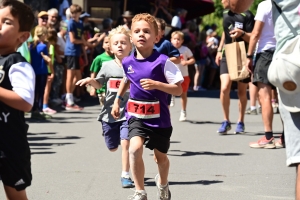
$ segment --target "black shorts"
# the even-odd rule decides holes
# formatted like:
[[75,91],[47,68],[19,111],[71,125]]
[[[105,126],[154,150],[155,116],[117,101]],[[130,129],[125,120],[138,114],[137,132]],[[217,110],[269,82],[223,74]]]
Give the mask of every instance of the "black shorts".
[[168,94],[167,97],[168,106],[170,106],[172,98],[172,95],[170,94]]
[[66,60],[67,69],[76,70],[80,70],[79,57],[80,56],[65,56]]
[[276,88],[269,82],[268,77],[268,70],[273,58],[274,51],[263,51],[265,52],[258,53],[256,56],[256,62],[254,67],[253,78],[253,84],[257,86],[258,84],[258,82],[271,86],[272,90]]
[[132,117],[128,122],[129,128],[128,132],[130,140],[133,137],[137,136],[145,138],[145,142],[144,143],[146,147],[152,150],[155,149],[163,153],[167,153],[169,149],[170,145],[170,136],[171,138],[173,128],[172,127],[164,128],[156,128],[145,125],[142,121],[137,118]]
[[[228,68],[227,64],[226,57],[223,56],[220,63],[220,75],[224,74],[228,74],[229,72],[228,73]],[[248,77],[248,78],[241,80],[238,82],[247,83],[251,82],[251,77]]]
[[22,152],[22,156],[15,156],[7,157],[4,152],[0,150],[0,174],[3,184],[10,187],[14,188],[18,191],[25,190],[26,188],[27,187],[31,185],[32,178],[30,157],[31,157],[29,148],[29,146],[27,151],[26,149],[26,153]]

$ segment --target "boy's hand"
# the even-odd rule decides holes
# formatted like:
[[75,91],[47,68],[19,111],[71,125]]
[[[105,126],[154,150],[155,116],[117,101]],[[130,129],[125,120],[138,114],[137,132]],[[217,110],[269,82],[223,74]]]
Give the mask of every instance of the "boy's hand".
[[188,63],[184,60],[181,60],[181,64],[184,66],[188,65],[186,64]]
[[50,82],[52,82],[54,78],[54,73],[51,73],[48,77],[47,81]]
[[115,102],[112,108],[111,115],[112,115],[114,119],[119,119],[120,115],[120,109],[119,104]]
[[96,89],[94,87],[90,86],[91,87],[90,90],[90,96],[91,96],[95,97],[96,95]]
[[143,89],[148,90],[152,90],[157,88],[157,81],[156,81],[149,79],[142,79],[141,78],[140,83],[143,88]]
[[50,63],[51,62],[51,58],[48,56],[43,54],[43,52],[41,52],[41,55],[46,62]]
[[89,84],[92,84],[90,83],[94,80],[92,78],[88,77],[87,78],[80,80],[76,82],[76,85],[81,86]]

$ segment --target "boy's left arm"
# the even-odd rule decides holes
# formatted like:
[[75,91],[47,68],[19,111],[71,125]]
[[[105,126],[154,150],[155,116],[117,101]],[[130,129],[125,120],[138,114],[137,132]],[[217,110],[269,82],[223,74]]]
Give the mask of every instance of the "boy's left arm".
[[12,65],[11,67],[8,75],[12,86],[12,90],[9,90],[2,87],[0,87],[0,101],[9,106],[18,110],[25,111],[23,112],[28,112],[31,110],[34,100],[35,78],[35,74],[30,64],[23,62]]
[[164,69],[164,73],[168,83],[165,83],[157,81],[150,79],[141,79],[140,82],[143,89],[147,90],[151,90],[155,89],[160,90],[166,93],[174,95],[179,96],[182,94],[182,89],[181,84],[183,81],[184,80],[182,75],[180,71],[176,65],[169,60],[167,60]]

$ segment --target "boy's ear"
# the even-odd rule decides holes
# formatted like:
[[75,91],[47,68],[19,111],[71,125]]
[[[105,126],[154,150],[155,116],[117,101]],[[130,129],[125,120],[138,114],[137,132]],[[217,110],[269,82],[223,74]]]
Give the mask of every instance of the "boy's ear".
[[28,32],[22,32],[18,38],[18,39],[20,43],[21,44],[28,40],[29,36],[30,38],[30,33]]
[[158,35],[157,34],[155,40],[154,44],[157,44],[155,43],[159,42],[159,40],[160,40]]

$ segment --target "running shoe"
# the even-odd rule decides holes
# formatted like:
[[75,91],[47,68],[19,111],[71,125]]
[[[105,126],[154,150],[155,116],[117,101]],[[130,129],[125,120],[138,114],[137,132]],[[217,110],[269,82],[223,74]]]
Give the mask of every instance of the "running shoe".
[[159,175],[158,173],[155,177],[155,182],[158,190],[157,197],[158,200],[171,200],[171,193],[169,189],[169,184],[168,184],[164,187],[160,187],[159,182],[158,184]]
[[186,112],[181,111],[179,121],[181,122],[186,121]]
[[248,145],[252,148],[259,148],[272,149],[276,148],[274,140],[274,137],[273,137],[269,140],[267,140],[265,136],[263,137],[256,142],[253,142]]
[[147,194],[146,193],[144,194],[140,192],[136,191],[135,191],[134,195],[130,195],[128,198],[128,199],[133,200],[147,200]]
[[83,107],[81,107],[75,104],[71,105],[66,104],[65,107],[66,110],[71,111],[79,111],[83,110]]
[[50,115],[38,112],[33,112],[31,115],[31,119],[40,120],[45,120],[53,118],[50,116]]
[[122,188],[133,188],[134,186],[134,184],[130,177],[126,178],[128,177],[121,177],[121,180]]
[[236,129],[234,133],[237,134],[241,134],[245,132],[244,129],[245,131],[245,126],[243,122],[238,122],[237,125]]
[[245,112],[245,114],[253,115],[257,115],[258,113],[257,114],[257,109],[251,110],[250,106]]
[[276,148],[285,148],[285,141],[283,135],[281,135],[279,139],[280,140],[275,141],[275,144]]
[[170,106],[171,107],[175,106],[175,96],[172,95],[171,99]]
[[44,115],[45,114],[52,115],[57,113],[58,112],[48,107],[44,109],[43,110]]
[[217,132],[218,133],[220,133],[222,135],[226,135],[227,133],[227,131],[231,130],[231,123],[228,121],[223,121],[221,126]]

